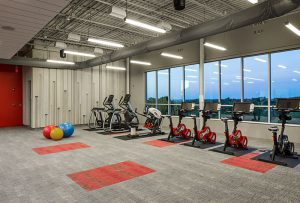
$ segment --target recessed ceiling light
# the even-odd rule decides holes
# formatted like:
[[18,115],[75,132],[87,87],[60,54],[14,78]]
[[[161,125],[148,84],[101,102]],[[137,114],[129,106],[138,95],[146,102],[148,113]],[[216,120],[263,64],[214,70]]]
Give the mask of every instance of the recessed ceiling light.
[[118,70],[126,70],[126,68],[122,67],[110,66],[106,66],[107,69]]
[[126,18],[125,21],[126,23],[139,27],[153,31],[161,33],[166,33],[166,30],[159,28],[155,26],[154,26],[144,23],[134,20]]
[[152,64],[148,62],[134,60],[130,60],[130,63],[134,64],[145,65],[149,66]]
[[224,47],[214,44],[207,42],[205,42],[204,45],[205,46],[219,50],[224,51],[228,50]]
[[285,26],[297,35],[300,36],[300,30],[292,24],[289,22],[285,24]]
[[72,55],[84,56],[89,57],[95,57],[97,56],[93,54],[80,52],[68,50],[64,50],[64,53]]
[[56,60],[52,60],[48,59],[47,62],[52,63],[63,64],[72,65],[76,64],[74,62],[62,61]]
[[163,53],[160,54],[163,56],[177,59],[183,59],[183,57],[181,56],[168,53],[163,52]]
[[258,2],[258,0],[248,0],[249,2],[253,4],[257,4]]
[[91,42],[98,44],[99,44],[111,47],[122,48],[125,46],[119,43],[114,42],[105,40],[92,38],[88,38],[88,41]]

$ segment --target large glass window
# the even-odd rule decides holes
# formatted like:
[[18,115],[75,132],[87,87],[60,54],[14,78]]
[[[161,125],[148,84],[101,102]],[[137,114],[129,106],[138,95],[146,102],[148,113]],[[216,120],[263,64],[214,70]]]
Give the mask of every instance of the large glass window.
[[167,69],[163,70],[157,71],[157,75],[158,81],[157,79],[158,87],[158,104],[168,104],[169,86],[169,69]]
[[153,72],[147,72],[146,75],[146,103],[149,104],[156,104],[156,71],[151,71]]
[[185,66],[185,101],[189,102],[193,102],[197,104],[199,104],[199,66],[200,65],[197,64],[193,65]]
[[224,105],[232,105],[235,101],[240,101],[241,97],[241,58],[235,58],[237,59],[232,59],[221,61],[220,65],[221,67],[221,104]]
[[170,79],[171,77],[170,86],[170,100],[171,104],[181,104],[182,100],[183,102],[184,94],[184,82],[183,71],[183,67],[177,67],[175,68],[171,68],[170,71]]
[[244,57],[244,65],[243,69],[244,75],[244,101],[253,103],[256,105],[254,111],[252,115],[245,115],[244,120],[260,122],[267,122],[268,120],[268,81],[268,55],[260,55],[258,56]]
[[[292,51],[288,51],[276,53],[271,54],[271,104],[274,105],[276,104],[277,98],[299,98],[300,96],[300,50],[294,50]],[[300,124],[300,113],[291,113],[292,120],[287,123],[293,123]],[[278,116],[276,111],[271,110],[271,122],[278,122]]]
[[204,66],[204,98],[206,102],[218,102],[219,100],[219,62],[213,62],[209,63],[205,63]]

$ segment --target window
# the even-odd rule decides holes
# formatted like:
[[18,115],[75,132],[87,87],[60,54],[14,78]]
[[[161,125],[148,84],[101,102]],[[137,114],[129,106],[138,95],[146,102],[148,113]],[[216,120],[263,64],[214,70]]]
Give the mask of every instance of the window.
[[171,104],[181,104],[182,100],[183,102],[184,94],[184,84],[183,71],[183,67],[178,67],[176,68],[171,68],[170,71],[170,79],[171,77],[170,85],[171,89],[170,90],[170,100]]
[[158,81],[157,79],[158,87],[158,104],[168,104],[169,86],[169,69],[167,69],[163,70],[157,71],[157,75]]
[[214,62],[210,63],[205,63],[204,66],[204,98],[206,102],[218,102],[219,100],[219,62]]
[[153,72],[147,72],[146,75],[146,103],[149,104],[156,104],[156,71],[151,71]]
[[[288,51],[276,53],[271,54],[271,104],[275,106],[277,98],[300,98],[300,60],[299,62],[300,55],[300,50],[294,50],[292,51]],[[291,113],[292,120],[287,122],[290,123],[300,124],[300,113]],[[276,111],[271,110],[271,122],[278,122],[278,116]]]
[[200,65],[197,64],[193,65],[185,66],[185,101],[190,102],[194,102],[195,104],[199,104],[199,66]]
[[169,93],[169,69],[164,69],[166,70],[161,70],[157,71],[157,84],[158,88],[157,89],[158,93],[158,97],[157,101],[158,105],[158,109],[162,112],[163,115],[168,114]]
[[235,59],[231,59],[223,61],[222,60],[220,64],[221,68],[221,104],[224,105],[232,105],[235,101],[240,101],[241,97],[241,61],[240,57]]
[[244,102],[251,102],[255,104],[255,109],[252,115],[245,115],[244,120],[260,122],[268,122],[268,63],[268,55],[260,55],[258,56],[244,57],[244,65],[243,69],[244,75]]

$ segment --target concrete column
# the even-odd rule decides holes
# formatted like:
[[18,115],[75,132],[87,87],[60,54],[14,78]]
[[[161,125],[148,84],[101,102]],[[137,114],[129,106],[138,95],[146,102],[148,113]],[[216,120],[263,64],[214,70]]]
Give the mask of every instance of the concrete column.
[[204,62],[205,58],[204,47],[204,38],[200,39],[200,48],[199,65],[199,104],[201,110],[204,106]]

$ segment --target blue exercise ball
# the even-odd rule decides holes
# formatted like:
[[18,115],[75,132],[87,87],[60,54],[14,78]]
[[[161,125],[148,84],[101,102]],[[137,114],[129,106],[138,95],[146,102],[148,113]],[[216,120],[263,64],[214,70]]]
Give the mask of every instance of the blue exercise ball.
[[67,138],[73,135],[74,131],[74,128],[72,124],[70,123],[64,122],[66,123],[62,123],[59,125],[59,129],[60,128],[63,130],[64,134],[64,136],[62,137]]

